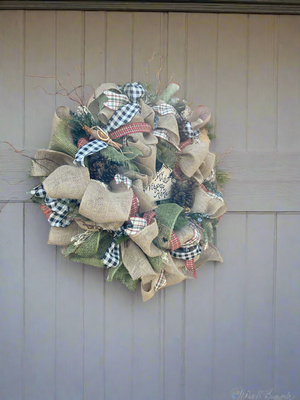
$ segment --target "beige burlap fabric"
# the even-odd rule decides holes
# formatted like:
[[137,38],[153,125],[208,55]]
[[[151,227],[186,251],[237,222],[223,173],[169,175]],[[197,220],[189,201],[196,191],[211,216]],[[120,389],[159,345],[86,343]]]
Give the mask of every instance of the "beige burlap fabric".
[[51,226],[48,239],[48,244],[53,245],[63,246],[67,246],[72,243],[71,242],[71,238],[76,235],[84,232],[85,230],[80,227],[76,222],[72,222],[69,226],[64,228]]
[[189,178],[193,176],[200,167],[202,163],[203,163],[209,152],[209,145],[200,141],[196,141],[196,142],[189,145],[184,148],[180,156],[180,167],[183,173]]
[[[183,281],[189,277],[184,272],[185,266],[185,261],[173,258],[168,254],[168,261],[164,262],[162,267],[165,271],[165,275],[167,283],[166,287],[174,285]],[[149,300],[157,293],[155,290],[155,285],[159,277],[159,272],[154,276],[142,276],[141,281],[141,291],[142,297],[144,302]],[[198,260],[198,255],[194,260]]]
[[80,214],[91,220],[101,224],[115,222],[120,226],[129,219],[129,217],[133,195],[133,191],[127,189],[123,192],[114,192],[109,190],[108,187],[99,181],[91,180],[82,198],[79,210]]
[[58,168],[42,182],[45,190],[50,197],[56,199],[65,198],[72,199],[76,199],[80,200],[84,194],[87,188],[90,181],[90,177],[88,168],[65,165]]
[[212,197],[199,187],[195,188],[195,198],[194,203],[191,209],[192,213],[204,213],[210,215],[211,218],[217,218],[224,214],[227,210],[227,206],[222,198]]
[[[143,181],[140,179],[136,179],[133,183],[132,187],[133,191],[138,198],[140,203],[139,210],[140,213],[144,213],[144,212],[153,210],[157,207],[155,202],[152,201],[149,197],[143,190]],[[141,174],[136,174],[139,175]]]
[[152,223],[141,230],[137,233],[131,236],[131,238],[143,251],[147,256],[152,257],[156,257],[161,255],[163,251],[159,249],[154,245],[153,240],[158,234],[158,226],[156,220],[153,220]]
[[200,132],[200,137],[201,141],[205,143],[210,144],[210,139],[209,139],[207,130],[204,128],[202,128]]
[[209,152],[197,171],[195,173],[193,176],[194,179],[200,184],[210,175],[215,163],[215,156],[214,154]]
[[142,101],[144,100],[140,100],[141,108],[141,112],[140,116],[143,120],[146,124],[147,123],[153,127],[151,128],[154,128],[154,124],[155,114],[154,110],[149,106]]
[[38,150],[34,157],[35,160],[32,165],[31,171],[31,175],[34,176],[42,177],[50,175],[54,170],[61,166],[66,165],[73,165],[74,158],[64,153],[56,151],[50,150],[46,150],[42,149]]
[[198,269],[207,262],[210,261],[214,261],[223,262],[223,260],[218,250],[213,244],[209,243],[207,248],[204,252],[203,250],[198,257],[197,261],[195,261],[195,268]]
[[193,109],[193,110],[191,114],[188,118],[189,122],[191,122],[191,123],[193,130],[201,129],[203,127],[208,123],[211,117],[211,113],[209,108],[206,106],[201,105]]
[[49,150],[60,151],[58,152],[63,152],[73,157],[74,157],[78,149],[73,142],[73,138],[71,132],[71,128],[69,124],[70,115],[69,112],[70,110],[66,107],[60,106],[62,107],[58,107],[53,117],[52,124],[52,131],[49,146]]
[[113,89],[118,92],[121,93],[121,92],[118,88],[118,86],[114,83],[104,83],[97,88],[94,93],[90,98],[87,104],[87,106],[90,111],[94,116],[98,116],[99,110],[99,99],[102,94],[105,90],[108,90]]
[[141,248],[130,239],[125,246],[125,242],[121,243],[121,249],[122,259],[123,263],[128,271],[133,280],[139,279],[143,276],[147,276],[150,279],[156,276],[156,274],[143,251],[140,249]]
[[168,132],[168,136],[171,142],[176,146],[178,146],[180,142],[180,140],[177,122],[176,118],[174,114],[169,114],[165,115],[160,115],[157,124],[157,128],[162,128],[167,130]]
[[[179,240],[181,244],[182,245],[188,241],[189,240],[193,238],[194,234],[194,229],[189,225],[187,225],[177,230],[175,230],[176,235],[177,235]],[[171,246],[170,241],[165,242],[162,238],[163,237],[159,235],[158,242],[159,242],[159,246],[166,249],[171,249]]]

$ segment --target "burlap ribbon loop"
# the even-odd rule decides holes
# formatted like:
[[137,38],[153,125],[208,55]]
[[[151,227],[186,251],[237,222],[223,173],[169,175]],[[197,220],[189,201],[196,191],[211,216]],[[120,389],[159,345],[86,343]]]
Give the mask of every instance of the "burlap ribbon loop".
[[199,168],[194,174],[193,176],[198,183],[200,184],[210,175],[213,168],[215,164],[215,156],[214,154],[209,152],[204,160],[201,164]]
[[34,157],[35,160],[32,165],[31,171],[31,175],[34,176],[42,177],[50,175],[54,170],[61,166],[66,165],[73,165],[74,158],[64,153],[56,151],[50,150],[41,149],[37,151]]
[[61,198],[76,199],[80,200],[84,194],[87,188],[90,181],[90,176],[88,168],[83,167],[79,168],[74,166],[66,165],[57,168],[54,172],[45,179],[43,183],[45,189],[48,195],[52,198]]
[[156,220],[153,220],[151,224],[147,226],[146,226],[137,233],[131,236],[131,238],[143,251],[147,256],[152,257],[156,257],[161,255],[162,251],[155,246],[153,242],[153,238],[154,239],[157,237],[158,233],[158,226]]
[[131,240],[130,239],[125,247],[124,243],[121,243],[121,249],[122,259],[123,263],[128,271],[133,280],[139,279],[144,276],[147,276],[149,280],[157,275],[155,271],[154,271],[145,254],[138,245]]
[[207,156],[209,152],[209,148],[208,144],[202,142],[197,140],[196,142],[189,145],[183,148],[180,158],[180,168],[184,174],[188,177],[192,177],[199,168],[204,161]]
[[208,214],[212,218],[217,218],[224,214],[227,210],[227,206],[222,198],[215,196],[213,196],[204,191],[200,186],[195,189],[195,198],[194,203],[191,209],[191,212],[196,213],[201,213]]
[[133,195],[133,191],[125,189],[123,192],[116,192],[110,191],[106,185],[99,181],[91,180],[82,198],[79,210],[80,214],[100,224],[107,223],[116,222],[119,227],[123,225],[124,222],[128,220],[131,208]]

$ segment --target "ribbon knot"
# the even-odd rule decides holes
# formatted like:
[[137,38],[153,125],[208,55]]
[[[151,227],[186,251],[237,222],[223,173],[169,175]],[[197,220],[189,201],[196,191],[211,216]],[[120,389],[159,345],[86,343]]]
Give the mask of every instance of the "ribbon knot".
[[143,86],[136,82],[132,83],[127,83],[123,86],[122,90],[124,94],[116,93],[108,90],[104,92],[108,99],[103,105],[115,111],[111,117],[106,127],[106,131],[109,132],[113,131],[126,124],[130,122],[135,115],[141,111],[141,107],[138,101],[145,93]]

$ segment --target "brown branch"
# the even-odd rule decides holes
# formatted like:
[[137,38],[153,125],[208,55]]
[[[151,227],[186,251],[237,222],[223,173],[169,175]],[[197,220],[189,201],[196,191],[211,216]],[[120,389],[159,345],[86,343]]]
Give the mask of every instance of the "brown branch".
[[3,142],[7,144],[10,146],[11,150],[20,155],[29,159],[34,162],[35,162],[43,168],[44,168],[49,171],[52,171],[44,165],[38,162],[39,161],[47,161],[52,162],[58,166],[61,166],[61,164],[60,164],[55,161],[48,158],[37,158],[31,157],[27,155],[23,154],[23,152],[22,151],[17,149],[10,143],[6,141]]
[[3,209],[12,199],[16,198],[17,197],[11,197],[8,201],[4,203],[5,204],[1,207],[0,212],[1,213]]

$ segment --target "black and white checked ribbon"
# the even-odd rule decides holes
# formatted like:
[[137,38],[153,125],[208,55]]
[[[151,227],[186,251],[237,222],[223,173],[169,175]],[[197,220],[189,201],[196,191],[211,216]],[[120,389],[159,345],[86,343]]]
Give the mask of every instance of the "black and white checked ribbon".
[[118,237],[122,234],[123,230],[122,229],[118,229],[115,233],[115,235],[110,245],[107,249],[102,259],[103,261],[103,266],[107,268],[116,268],[120,263],[120,244],[116,244]]
[[171,256],[172,256],[175,258],[186,260],[190,260],[194,258],[201,253],[202,249],[202,247],[200,243],[195,246],[191,248],[180,248],[176,250],[170,252]]
[[40,198],[44,197],[44,202],[46,206],[50,208],[52,212],[48,219],[48,221],[52,226],[57,227],[66,227],[71,224],[73,220],[67,217],[69,210],[69,205],[72,203],[77,203],[77,200],[69,199],[53,199],[48,196],[42,184],[40,184],[27,193]]
[[[123,86],[122,91],[128,98],[131,103],[126,104],[118,108],[114,113],[110,119],[108,124],[106,126],[106,131],[110,132],[117,129],[123,125],[130,122],[135,115],[141,111],[141,107],[138,101],[144,94],[144,90],[143,86],[136,82],[132,83],[127,83]],[[114,94],[115,99],[119,94]]]
[[191,138],[197,137],[200,135],[200,131],[198,130],[193,131],[192,125],[191,124],[188,120],[184,119],[180,119],[182,120],[177,120],[178,124],[179,131],[181,135],[181,136]]
[[107,143],[104,142],[100,140],[93,140],[80,148],[76,154],[75,157],[73,164],[85,167],[84,161],[85,157],[98,152],[102,150],[107,147]]

